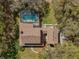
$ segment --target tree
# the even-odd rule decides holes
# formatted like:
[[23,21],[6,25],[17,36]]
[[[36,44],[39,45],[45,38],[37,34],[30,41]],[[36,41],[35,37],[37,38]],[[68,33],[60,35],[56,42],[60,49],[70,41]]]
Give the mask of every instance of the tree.
[[[53,5],[55,12],[55,16],[57,20],[58,26],[60,29],[64,34],[66,36],[70,39],[74,40],[73,41],[77,38],[75,37],[79,35],[79,33],[78,35],[79,31],[79,21],[78,23],[79,19],[79,3],[75,0],[70,1],[72,0],[60,0],[62,1],[58,0],[60,1],[56,0],[54,2],[53,0]],[[57,4],[57,5],[56,6],[56,4]],[[54,6],[55,6],[55,7],[54,8]]]
[[41,54],[41,58],[39,59],[79,59],[79,47],[75,46],[77,45],[72,44],[72,42],[66,42],[62,45],[58,45],[52,48],[50,47],[45,48]]
[[[2,54],[1,52],[1,57],[9,59],[9,58],[12,59],[16,59],[17,49],[16,51],[15,43],[17,40],[15,35],[16,33],[15,34],[16,30],[16,22],[14,18],[13,12],[10,7],[11,7],[11,5],[13,1],[11,0],[1,0],[0,3],[2,5],[3,9],[2,12],[3,10],[3,15],[1,16],[0,25],[1,24],[0,29],[1,30],[5,30],[3,31],[2,31],[2,35],[1,35],[0,35],[2,42],[2,48],[1,46],[2,52],[1,50]],[[3,24],[4,26],[1,25]],[[1,22],[3,22],[2,24]],[[1,31],[0,33],[1,34]]]
[[2,51],[3,51],[2,47],[3,47],[2,39],[4,31],[4,27],[5,27],[3,20],[2,22],[3,18],[3,13],[4,15],[3,8],[3,7],[0,3],[0,59],[1,57]]

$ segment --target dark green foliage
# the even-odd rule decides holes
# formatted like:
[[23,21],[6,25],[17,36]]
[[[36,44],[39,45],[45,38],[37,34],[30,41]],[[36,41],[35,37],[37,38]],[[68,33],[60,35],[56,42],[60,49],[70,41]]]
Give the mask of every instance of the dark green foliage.
[[[0,2],[0,3],[3,9],[1,11],[0,9],[0,13],[1,13],[3,14],[0,14],[1,16],[0,20],[1,18],[0,23],[0,38],[2,47],[0,48],[2,49],[1,53],[1,57],[9,59],[16,59],[16,55],[18,52],[16,48],[16,46],[15,42],[16,42],[18,38],[16,40],[16,31],[17,25],[16,20],[14,16],[13,12],[10,8],[10,6],[12,2],[13,1],[7,0],[6,1],[5,0],[1,1]],[[2,11],[3,11],[4,12],[2,12]],[[1,35],[1,33],[2,33],[2,34]]]
[[[60,0],[58,1],[58,0],[56,0],[53,3],[54,6],[53,6],[55,11],[55,16],[57,20],[58,26],[60,28],[60,30],[62,30],[63,33],[65,34],[65,36],[69,37],[69,39],[73,40],[76,39],[75,37],[77,36],[79,36],[79,3],[76,0],[61,0],[61,1]],[[55,7],[54,7],[55,6]]]
[[41,58],[39,59],[79,59],[79,47],[78,47],[74,45],[70,42],[67,43],[66,41],[63,45],[58,45],[52,48],[50,47],[45,48],[42,54],[41,53]]
[[5,28],[4,24],[3,20],[2,22],[4,12],[3,11],[3,7],[0,3],[0,58],[2,53],[3,48],[2,50],[3,45],[2,41],[4,30],[4,26]]

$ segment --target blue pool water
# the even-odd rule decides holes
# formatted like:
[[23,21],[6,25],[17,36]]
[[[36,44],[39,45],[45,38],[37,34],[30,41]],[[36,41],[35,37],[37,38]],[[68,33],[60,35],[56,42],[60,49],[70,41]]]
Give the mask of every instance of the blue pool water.
[[25,11],[22,11],[20,15],[23,22],[35,22],[39,19],[38,14],[37,14],[33,11],[27,10],[23,10]]

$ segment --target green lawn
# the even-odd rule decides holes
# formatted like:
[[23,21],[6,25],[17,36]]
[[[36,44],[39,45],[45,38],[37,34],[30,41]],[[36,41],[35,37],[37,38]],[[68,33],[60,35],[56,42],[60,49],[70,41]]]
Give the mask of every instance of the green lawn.
[[35,53],[29,48],[27,48],[23,51],[21,51],[19,52],[21,59],[25,59],[23,58],[28,59],[41,59],[39,57],[39,53]]
[[44,17],[43,20],[43,24],[55,24],[56,22],[55,16],[54,15],[54,11],[52,7],[50,7],[50,11],[48,15],[49,16]]

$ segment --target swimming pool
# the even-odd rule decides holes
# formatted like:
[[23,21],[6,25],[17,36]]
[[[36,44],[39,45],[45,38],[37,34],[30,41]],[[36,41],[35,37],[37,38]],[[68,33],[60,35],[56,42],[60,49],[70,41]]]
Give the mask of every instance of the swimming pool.
[[34,12],[36,11],[24,10],[20,13],[21,21],[26,22],[35,22],[39,20],[39,17],[37,13]]

